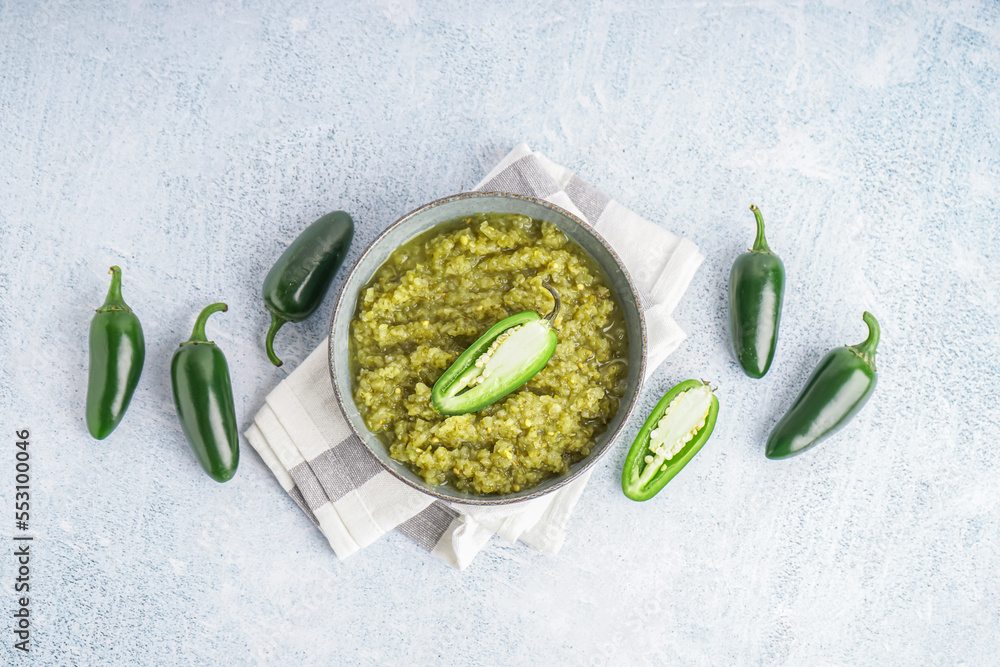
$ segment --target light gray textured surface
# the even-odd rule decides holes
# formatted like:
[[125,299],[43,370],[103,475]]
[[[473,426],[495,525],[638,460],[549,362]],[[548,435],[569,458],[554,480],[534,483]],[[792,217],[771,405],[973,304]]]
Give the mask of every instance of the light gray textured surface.
[[[554,3],[549,12],[512,0],[477,7],[408,0],[355,3],[0,2],[0,322],[3,347],[1,478],[4,551],[11,545],[13,430],[29,427],[33,444],[34,652],[16,656],[4,621],[2,659],[13,664],[503,664],[513,662],[559,664],[995,664],[1000,648],[1000,510],[998,432],[1000,281],[1000,7],[992,2],[799,3]],[[598,468],[557,558],[495,541],[465,573],[451,570],[396,534],[342,564],[246,445],[237,479],[220,486],[202,475],[180,432],[170,399],[168,360],[203,305],[224,298],[231,308],[209,325],[233,367],[237,411],[244,424],[287,370],[271,368],[260,348],[267,321],[257,293],[268,266],[304,225],[328,210],[346,208],[359,223],[350,262],[381,228],[416,205],[472,186],[498,158],[525,140],[642,215],[694,240],[708,257],[676,315],[691,337],[645,389],[643,411],[671,384],[693,375],[718,382],[722,413],[710,445],[653,502],[633,505],[617,488],[626,441]],[[879,387],[872,402],[836,440],[787,463],[765,461],[762,441],[820,356],[832,346],[863,339],[863,309],[883,322]],[[112,262],[124,267],[125,296],[144,323],[148,346],[145,373],[125,421],[106,442],[91,441],[83,422],[87,323],[103,298]],[[753,237],[749,203],[759,204],[790,276],[776,365],[763,381],[745,379],[727,349],[726,287],[730,263]],[[280,332],[278,350],[291,369],[323,338],[333,294],[314,319]],[[11,558],[0,570],[4,610],[13,606]]]

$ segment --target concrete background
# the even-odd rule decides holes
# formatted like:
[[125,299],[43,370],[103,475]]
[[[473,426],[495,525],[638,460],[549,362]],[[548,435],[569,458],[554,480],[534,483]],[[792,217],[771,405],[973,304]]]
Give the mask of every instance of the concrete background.
[[[8,614],[0,651],[8,664],[766,664],[771,665],[994,664],[1000,651],[1000,454],[997,449],[1000,293],[1000,6],[993,2],[880,2],[534,3],[504,0],[481,6],[402,0],[371,2],[0,2],[0,338],[3,342],[0,538],[13,545],[13,431],[31,430],[33,652],[15,655]],[[567,544],[556,558],[495,540],[466,572],[454,572],[396,533],[342,564],[245,443],[238,478],[219,486],[202,474],[180,432],[169,393],[168,360],[204,304],[225,299],[231,307],[208,327],[230,360],[240,422],[246,424],[269,390],[322,340],[337,286],[313,320],[283,329],[277,347],[287,366],[273,369],[260,348],[268,322],[257,292],[269,265],[306,224],[333,208],[350,211],[359,225],[349,262],[391,221],[421,203],[471,187],[507,150],[523,140],[646,217],[696,242],[708,258],[675,315],[690,337],[645,389],[641,413],[681,378],[707,377],[719,384],[722,413],[711,443],[653,502],[634,505],[618,489],[619,468],[639,420],[600,465],[570,524]],[[865,308],[882,321],[878,390],[869,406],[834,440],[788,463],[765,461],[762,442],[820,357],[832,346],[863,340]],[[726,288],[730,263],[752,240],[751,202],[760,206],[790,276],[776,364],[761,382],[745,378],[728,351]],[[103,299],[112,262],[124,267],[124,295],[144,323],[148,348],[144,375],[125,421],[107,441],[91,441],[84,426],[88,321]],[[11,557],[0,568],[3,609],[13,609]]]

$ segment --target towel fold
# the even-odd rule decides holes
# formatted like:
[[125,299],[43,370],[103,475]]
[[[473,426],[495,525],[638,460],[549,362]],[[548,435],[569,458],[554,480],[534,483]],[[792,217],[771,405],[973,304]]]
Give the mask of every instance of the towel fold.
[[[524,543],[542,552],[555,553],[564,542],[566,523],[590,476],[591,470],[558,490],[531,501],[498,507],[481,507],[442,502],[409,487],[384,470],[350,428],[336,402],[328,367],[328,341],[324,341],[299,367],[273,389],[244,435],[283,487],[323,533],[340,559],[345,559],[395,528],[453,567],[464,569],[494,535]],[[513,149],[474,189],[505,192],[542,198],[586,220],[612,246],[629,271],[640,293],[640,305],[647,328],[647,377],[680,343],[685,335],[670,316],[704,258],[695,245],[638,216],[559,165],[522,144]]]

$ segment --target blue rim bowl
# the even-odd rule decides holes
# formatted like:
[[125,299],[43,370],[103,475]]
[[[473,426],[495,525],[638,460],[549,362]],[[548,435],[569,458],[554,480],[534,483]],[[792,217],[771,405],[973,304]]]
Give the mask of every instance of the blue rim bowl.
[[[638,292],[627,270],[615,252],[599,234],[585,222],[562,208],[540,199],[507,193],[489,192],[468,192],[436,200],[407,213],[381,233],[363,253],[349,273],[337,302],[331,322],[329,345],[329,365],[336,398],[350,427],[385,470],[408,486],[446,502],[480,506],[506,505],[531,500],[552,492],[580,477],[605,455],[626,424],[635,406],[644,376],[647,356],[646,327],[639,304]],[[359,293],[394,250],[416,236],[441,223],[473,213],[520,213],[532,218],[550,221],[592,256],[604,272],[624,314],[629,346],[629,368],[626,389],[618,410],[603,433],[599,435],[589,455],[571,467],[568,473],[547,479],[530,489],[503,495],[480,495],[461,492],[448,485],[436,486],[427,483],[404,464],[391,458],[385,445],[368,430],[354,402],[348,359],[350,323],[355,313]]]

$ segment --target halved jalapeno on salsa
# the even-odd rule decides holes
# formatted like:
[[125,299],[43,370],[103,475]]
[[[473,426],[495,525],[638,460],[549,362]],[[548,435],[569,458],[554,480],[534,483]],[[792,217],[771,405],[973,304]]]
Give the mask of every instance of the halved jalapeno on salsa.
[[558,294],[549,284],[543,283],[555,300],[553,311],[543,318],[537,312],[525,311],[506,318],[492,327],[463,352],[436,382],[431,393],[431,403],[440,413],[446,415],[460,415],[480,410],[506,396],[527,382],[545,366],[555,351],[558,340],[552,325],[559,311],[561,302]]
[[692,379],[680,383],[667,392],[656,405],[639,432],[628,453],[622,475],[622,488],[625,495],[634,501],[645,501],[657,494],[699,451],[711,435],[718,415],[719,403],[708,383]]

